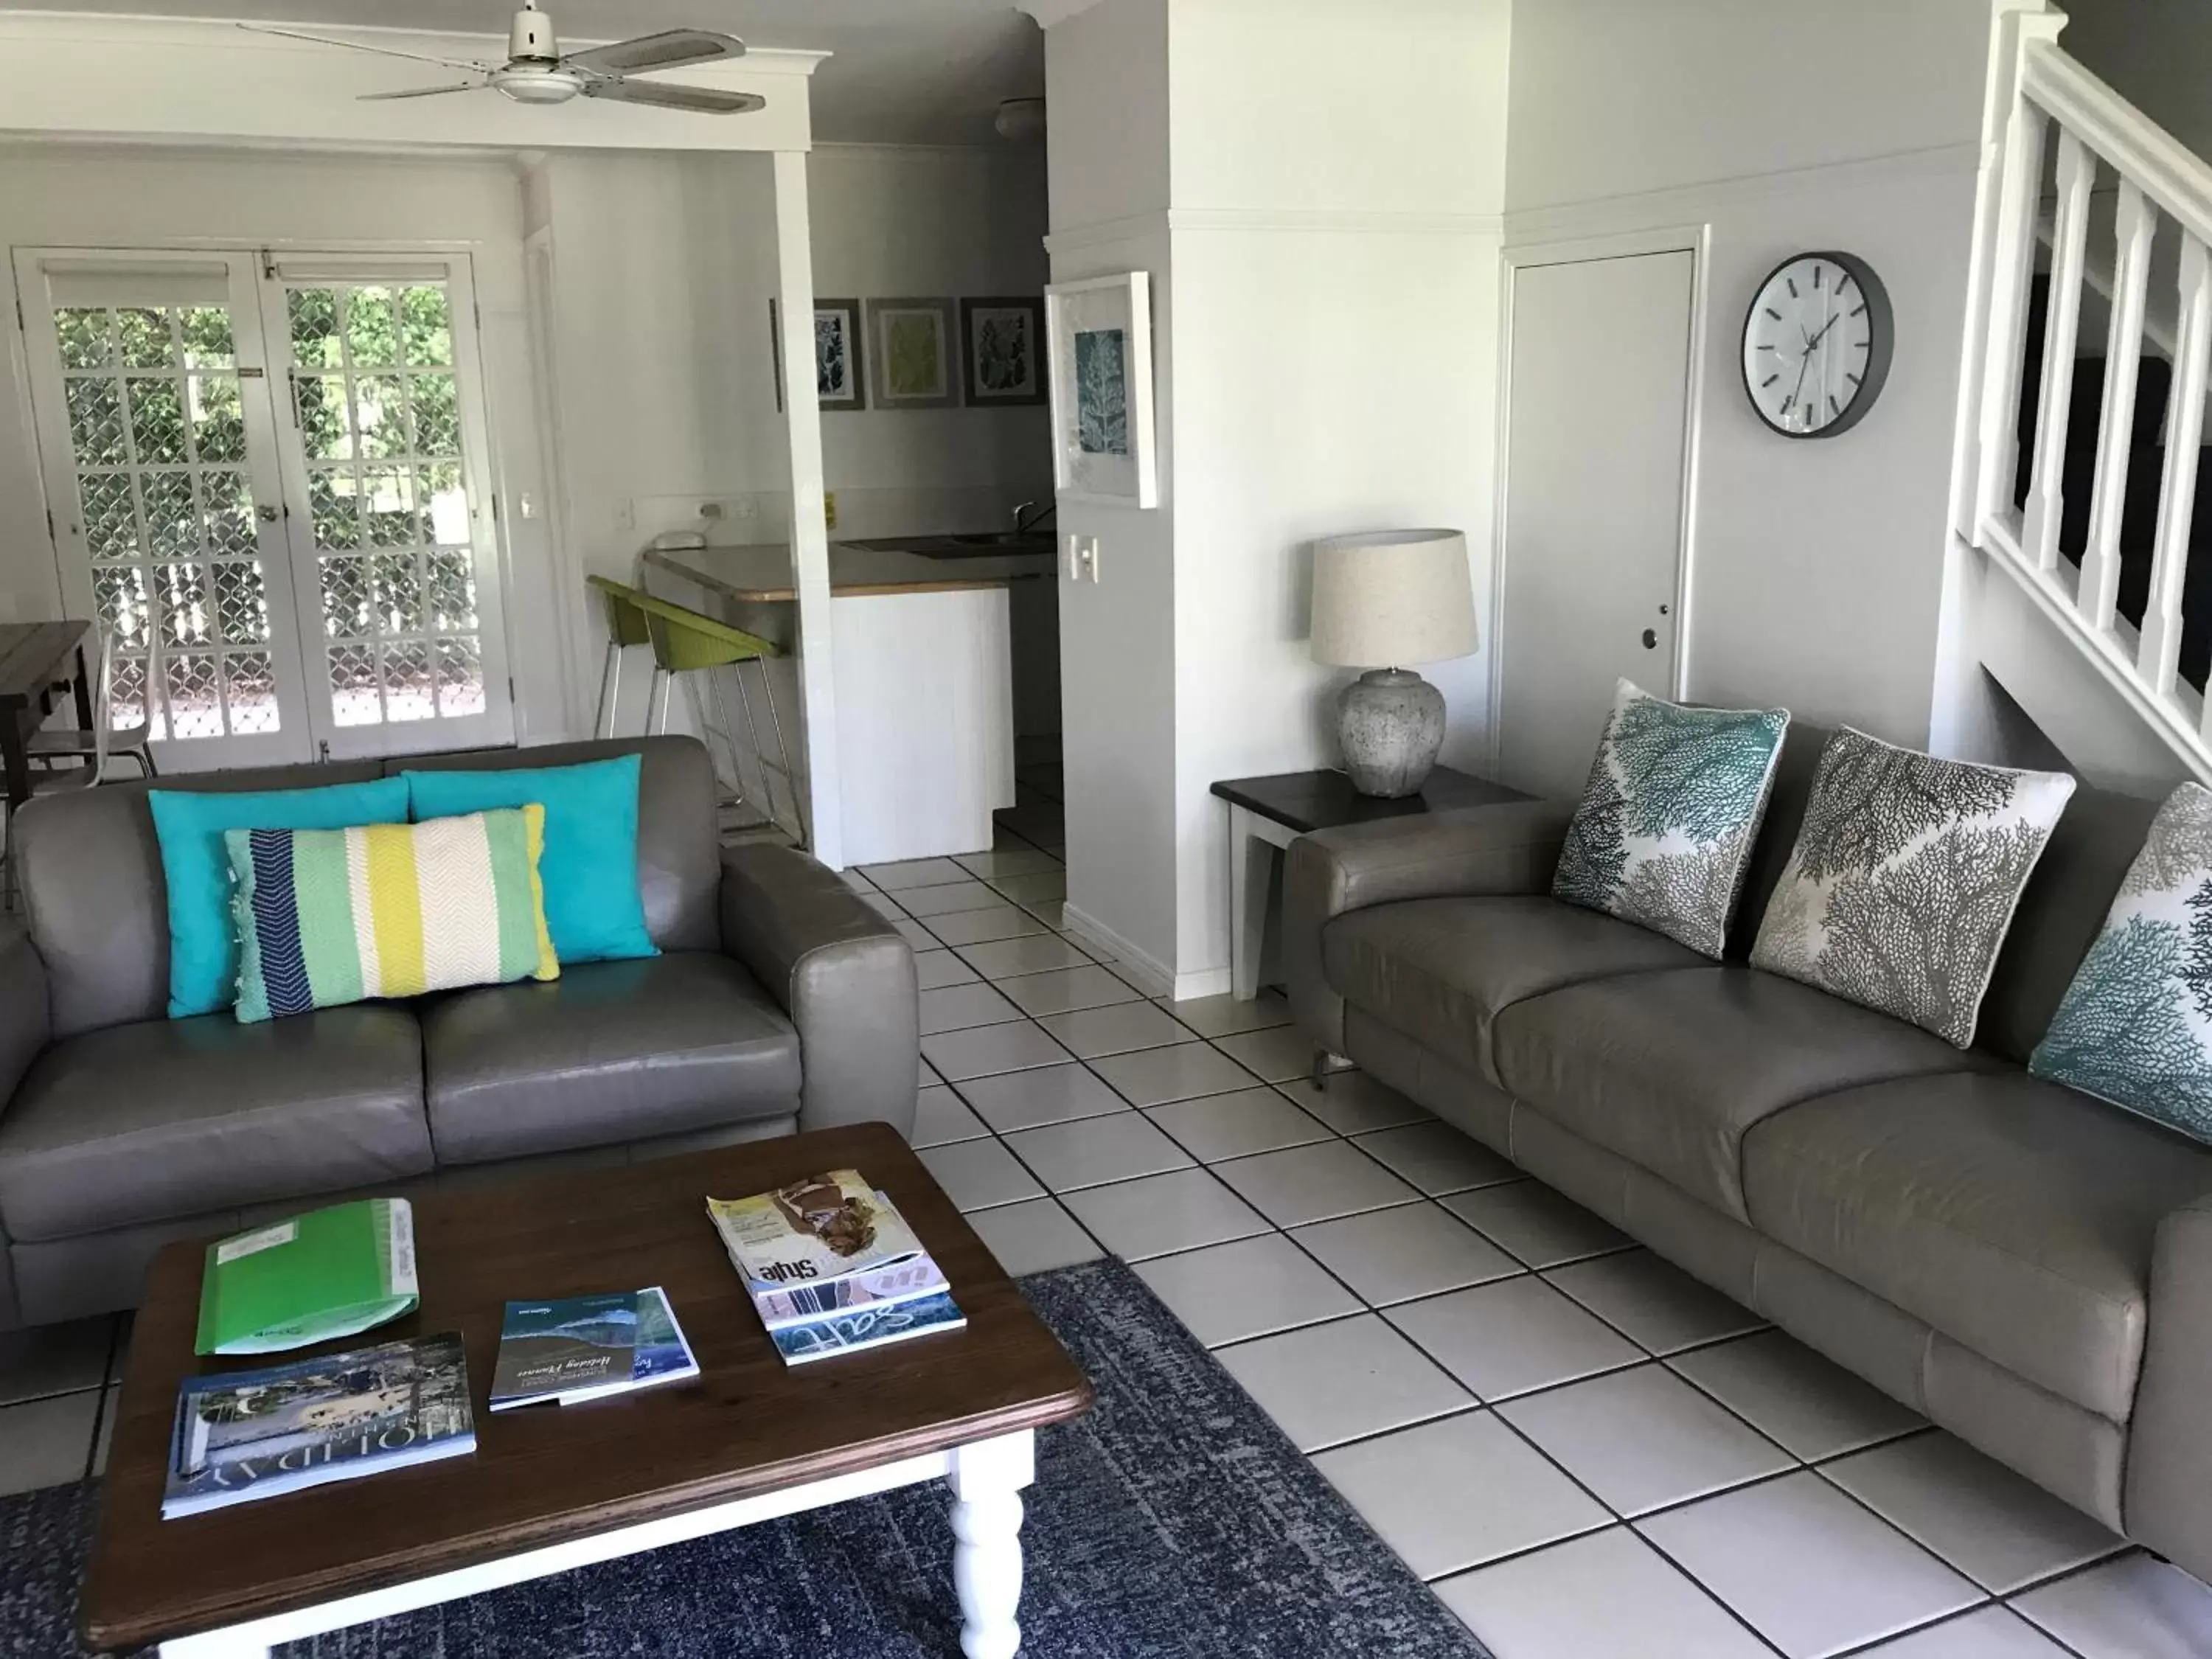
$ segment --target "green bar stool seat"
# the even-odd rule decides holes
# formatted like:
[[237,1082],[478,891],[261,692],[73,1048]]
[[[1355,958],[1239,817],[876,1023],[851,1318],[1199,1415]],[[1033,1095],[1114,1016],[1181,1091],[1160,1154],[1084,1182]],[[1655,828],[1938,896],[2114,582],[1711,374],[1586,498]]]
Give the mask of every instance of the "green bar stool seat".
[[606,624],[607,646],[603,665],[602,681],[594,723],[594,737],[613,736],[620,690],[622,653],[626,647],[650,643],[644,611],[635,601],[645,597],[640,591],[602,575],[592,574],[586,580],[601,596]]

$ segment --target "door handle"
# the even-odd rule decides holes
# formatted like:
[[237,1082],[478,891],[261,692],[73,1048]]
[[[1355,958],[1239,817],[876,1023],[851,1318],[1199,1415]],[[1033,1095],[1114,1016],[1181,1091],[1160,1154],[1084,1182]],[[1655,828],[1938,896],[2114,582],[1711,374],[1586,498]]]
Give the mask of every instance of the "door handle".
[[1658,641],[1656,631],[1648,628],[1642,632],[1642,643],[1645,649],[1656,649]]

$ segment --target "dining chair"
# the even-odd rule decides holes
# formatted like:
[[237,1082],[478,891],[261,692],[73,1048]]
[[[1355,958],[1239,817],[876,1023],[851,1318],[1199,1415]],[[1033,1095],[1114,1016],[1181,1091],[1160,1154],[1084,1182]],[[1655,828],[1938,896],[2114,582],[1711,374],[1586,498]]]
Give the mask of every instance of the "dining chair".
[[143,700],[138,724],[119,731],[112,728],[115,668],[115,635],[103,627],[100,631],[99,665],[93,702],[95,730],[42,729],[31,734],[25,745],[28,758],[51,769],[58,761],[70,759],[101,763],[129,757],[144,778],[159,775],[150,751],[148,702]]

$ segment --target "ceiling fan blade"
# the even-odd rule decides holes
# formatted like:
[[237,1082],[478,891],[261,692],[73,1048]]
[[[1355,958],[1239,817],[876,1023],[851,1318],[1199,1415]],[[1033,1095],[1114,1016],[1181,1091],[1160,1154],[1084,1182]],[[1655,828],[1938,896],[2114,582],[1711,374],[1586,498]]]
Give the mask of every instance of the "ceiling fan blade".
[[722,33],[678,28],[567,54],[562,60],[565,65],[615,76],[743,56],[746,49],[740,40]]
[[370,52],[380,55],[489,74],[493,66],[472,61],[423,54],[331,36],[325,36],[273,26],[241,22],[236,26],[248,32],[325,46]]
[[608,79],[587,82],[581,89],[584,95],[605,100],[622,101],[698,112],[728,114],[755,112],[765,107],[766,100],[758,94],[642,80]]
[[482,81],[399,90],[358,95],[359,101],[373,101],[419,98],[482,89],[487,84]]

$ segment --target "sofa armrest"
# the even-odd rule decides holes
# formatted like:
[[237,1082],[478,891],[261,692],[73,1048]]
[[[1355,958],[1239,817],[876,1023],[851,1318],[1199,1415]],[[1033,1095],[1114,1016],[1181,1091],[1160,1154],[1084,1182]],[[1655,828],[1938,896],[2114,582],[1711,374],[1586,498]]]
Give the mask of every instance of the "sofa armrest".
[[1290,998],[1299,1026],[1312,1040],[1334,1054],[1345,1053],[1344,1003],[1327,982],[1322,964],[1322,931],[1335,916],[1372,905],[1433,896],[1527,895],[1548,892],[1572,809],[1563,804],[1528,799],[1388,819],[1303,835],[1290,845],[1285,864],[1282,937]]
[[35,1058],[50,1042],[52,1030],[49,990],[46,969],[25,927],[19,922],[0,927],[0,1115]]
[[2169,1213],[2159,1225],[2154,1249],[2145,1350],[2129,1431],[2123,1504],[2127,1535],[2202,1578],[2212,1579],[2212,1194]]
[[720,903],[724,953],[744,963],[782,1006],[800,1034],[803,1072],[799,1128],[803,1131],[872,1120],[886,1121],[909,1139],[914,1127],[919,1066],[918,1000],[914,954],[905,939],[829,869],[805,854],[776,845],[750,843],[722,849]]

